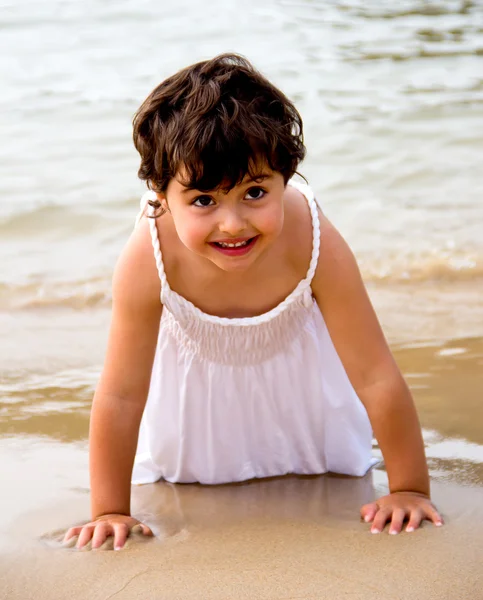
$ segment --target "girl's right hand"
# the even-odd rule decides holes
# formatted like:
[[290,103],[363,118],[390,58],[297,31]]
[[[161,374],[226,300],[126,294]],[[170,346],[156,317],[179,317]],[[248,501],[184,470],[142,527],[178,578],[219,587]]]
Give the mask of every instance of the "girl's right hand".
[[92,539],[92,549],[98,549],[106,540],[110,536],[114,536],[114,550],[119,550],[123,547],[128,536],[131,530],[135,527],[140,529],[145,536],[153,536],[153,532],[150,528],[131,516],[119,514],[110,514],[100,516],[93,521],[84,525],[70,528],[65,535],[63,542],[64,544],[77,535],[78,537],[76,548],[81,549]]

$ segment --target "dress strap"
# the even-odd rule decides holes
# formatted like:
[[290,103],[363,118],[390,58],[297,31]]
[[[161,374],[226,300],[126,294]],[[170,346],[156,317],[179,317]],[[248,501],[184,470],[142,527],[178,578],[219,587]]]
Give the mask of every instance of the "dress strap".
[[158,272],[161,283],[161,302],[164,303],[163,301],[169,292],[169,286],[165,272],[156,224],[156,219],[152,218],[154,214],[154,208],[148,204],[148,200],[156,200],[157,197],[155,192],[151,190],[147,190],[143,195],[140,202],[140,211],[136,219],[135,227],[138,225],[142,217],[147,213],[149,225],[152,244]]
[[307,200],[311,214],[312,226],[312,253],[308,271],[304,280],[305,287],[309,289],[311,285],[318,263],[320,248],[320,229],[319,208],[313,192],[310,186],[306,184],[292,179],[289,184],[303,194]]

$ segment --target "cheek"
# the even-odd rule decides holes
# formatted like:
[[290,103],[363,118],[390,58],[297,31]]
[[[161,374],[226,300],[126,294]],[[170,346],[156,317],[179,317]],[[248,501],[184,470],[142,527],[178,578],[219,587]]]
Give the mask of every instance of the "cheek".
[[266,236],[274,237],[279,235],[282,230],[284,219],[284,215],[283,206],[276,206],[259,212],[257,216],[256,225],[258,230]]
[[183,244],[189,248],[194,249],[205,243],[206,239],[209,235],[211,230],[210,229],[208,221],[201,219],[191,218],[185,214],[183,217],[175,219],[176,230],[179,237]]

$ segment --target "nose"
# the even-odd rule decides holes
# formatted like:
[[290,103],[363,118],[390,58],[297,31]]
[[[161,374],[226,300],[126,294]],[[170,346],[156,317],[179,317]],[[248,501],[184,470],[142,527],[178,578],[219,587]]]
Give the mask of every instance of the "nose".
[[246,220],[240,210],[235,208],[228,208],[223,211],[219,224],[219,228],[220,232],[226,233],[231,237],[238,235],[243,232],[246,228]]

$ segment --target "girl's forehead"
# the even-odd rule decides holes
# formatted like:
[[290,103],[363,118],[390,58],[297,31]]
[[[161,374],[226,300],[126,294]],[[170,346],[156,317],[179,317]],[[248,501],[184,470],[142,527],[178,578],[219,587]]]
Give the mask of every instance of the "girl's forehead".
[[192,183],[188,170],[184,167],[180,167],[172,180],[175,185],[177,190],[183,193],[186,193],[194,190],[206,192],[210,191],[213,192],[223,191],[226,193],[231,189],[243,186],[250,182],[260,183],[274,178],[277,174],[265,163],[257,163],[257,165],[252,165],[247,173],[245,173],[242,180],[233,184],[228,177],[225,178],[221,177],[217,186],[210,190],[206,189],[200,190],[196,185],[196,181]]

